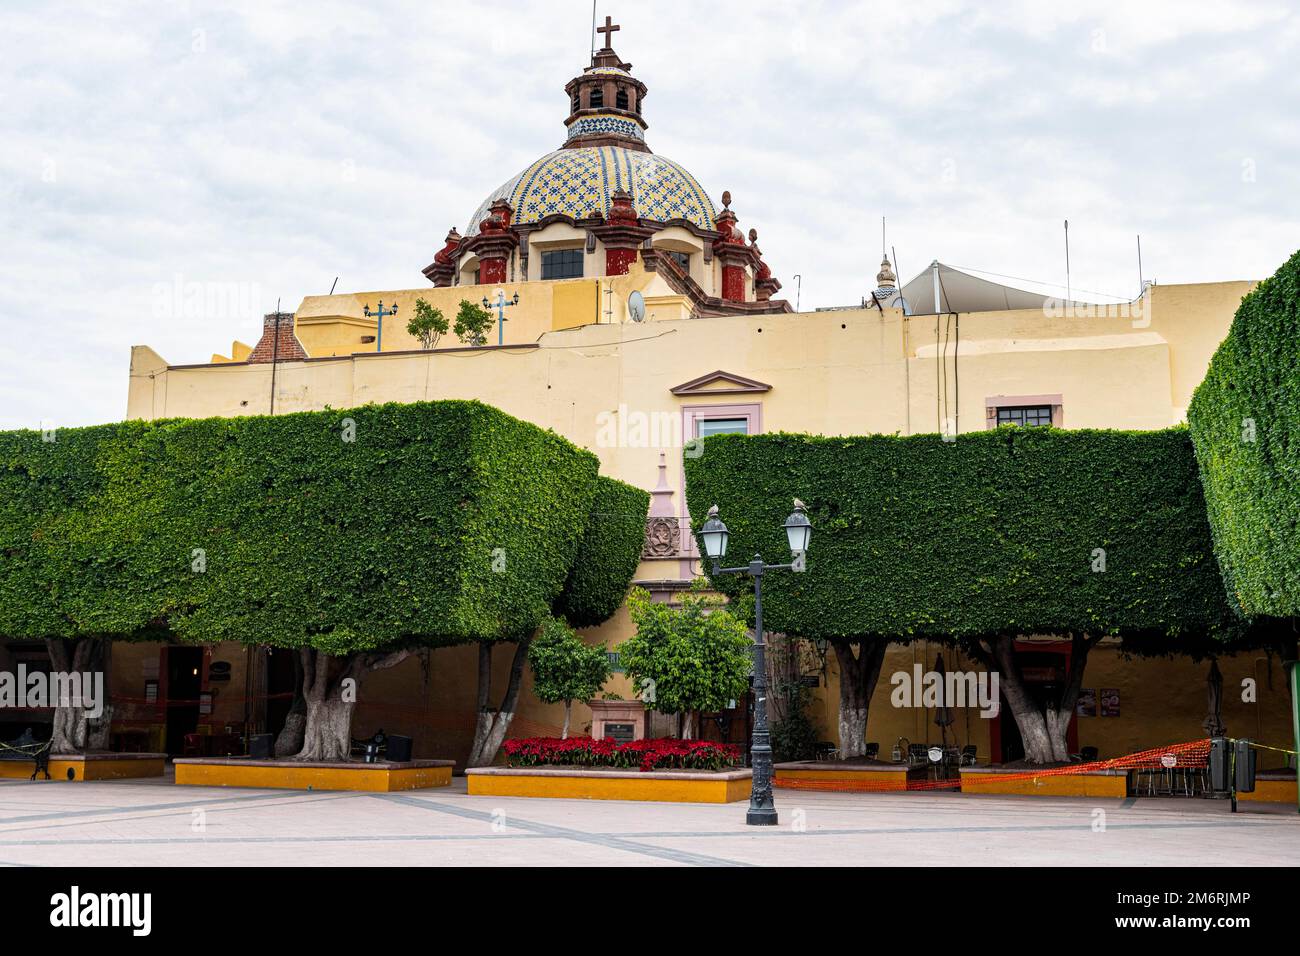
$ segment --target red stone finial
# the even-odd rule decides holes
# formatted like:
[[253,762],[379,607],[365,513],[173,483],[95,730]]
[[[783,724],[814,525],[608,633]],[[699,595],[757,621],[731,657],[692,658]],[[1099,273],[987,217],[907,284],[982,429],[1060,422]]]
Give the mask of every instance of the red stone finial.
[[455,255],[462,240],[461,236],[456,228],[452,227],[445,239],[445,245],[442,250],[435,254],[434,262],[440,264],[444,264],[452,262]]
[[611,207],[607,218],[610,223],[636,223],[638,219],[631,193],[621,188],[617,188],[611,195]]

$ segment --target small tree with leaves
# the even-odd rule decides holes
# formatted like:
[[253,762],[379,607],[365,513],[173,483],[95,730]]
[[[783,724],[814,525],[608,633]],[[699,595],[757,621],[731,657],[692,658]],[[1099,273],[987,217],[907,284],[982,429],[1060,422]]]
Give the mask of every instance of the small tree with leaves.
[[449,323],[440,309],[430,306],[426,300],[420,298],[415,301],[415,314],[407,324],[407,332],[421,341],[421,347],[426,350],[435,348],[440,337],[449,331]]
[[534,676],[534,694],[545,703],[563,703],[565,708],[562,738],[567,738],[571,721],[571,706],[574,699],[589,700],[598,692],[611,673],[608,655],[604,646],[585,644],[563,618],[551,617],[544,624],[528,650],[528,660]]
[[629,593],[628,607],[638,633],[618,647],[619,658],[646,705],[663,713],[684,715],[683,737],[692,736],[694,712],[723,710],[746,693],[752,671],[752,643],[743,620],[725,608],[725,599],[707,592],[702,580],[681,598],[680,607],[652,601],[647,591],[637,587]]
[[462,299],[452,330],[461,341],[473,346],[482,346],[486,341],[486,333],[492,322],[491,312],[481,306]]

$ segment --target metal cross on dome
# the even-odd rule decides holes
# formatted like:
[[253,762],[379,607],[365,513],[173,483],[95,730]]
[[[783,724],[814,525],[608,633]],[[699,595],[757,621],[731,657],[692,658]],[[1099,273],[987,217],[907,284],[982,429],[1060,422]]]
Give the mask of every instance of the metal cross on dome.
[[613,24],[612,17],[607,15],[605,25],[597,28],[596,32],[605,35],[604,46],[605,49],[612,49],[612,33],[621,30],[621,25]]

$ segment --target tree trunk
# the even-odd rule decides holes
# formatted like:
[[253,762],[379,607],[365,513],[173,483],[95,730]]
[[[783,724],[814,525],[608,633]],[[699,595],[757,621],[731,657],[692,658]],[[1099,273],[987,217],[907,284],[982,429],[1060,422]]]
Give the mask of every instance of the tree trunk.
[[307,704],[303,693],[304,673],[301,653],[295,653],[293,657],[294,673],[294,694],[291,708],[286,718],[284,726],[280,731],[274,744],[274,757],[288,757],[299,753],[303,750],[306,721]]
[[306,706],[302,748],[293,759],[301,761],[346,761],[350,756],[352,719],[355,702],[345,697],[345,680],[354,680],[358,691],[363,677],[373,671],[394,666],[410,655],[410,650],[400,650],[386,654],[354,653],[339,658],[305,647],[299,649],[303,675],[303,694]]
[[[887,641],[880,639],[832,640],[839,667],[840,702],[838,724],[841,760],[865,755],[867,718],[870,702],[876,687],[888,645]],[[858,651],[855,656],[853,648],[856,644]]]
[[1041,702],[1035,699],[1025,683],[1014,652],[1014,638],[1007,636],[996,638],[991,644],[986,662],[998,670],[1001,688],[1011,709],[1024,745],[1026,763],[1033,764],[1067,763],[1071,759],[1067,738],[1069,725],[1082,684],[1088,653],[1098,639],[1080,635],[1071,635],[1071,651],[1069,671],[1059,700]]
[[524,668],[532,635],[528,635],[517,642],[508,682],[501,704],[496,710],[491,709],[489,702],[491,697],[491,665],[492,643],[484,642],[479,643],[478,702],[476,726],[470,754],[466,766],[471,767],[488,766],[494,761],[515,714]]
[[694,728],[694,711],[687,711],[684,715],[681,734],[682,739],[686,740],[691,739]]
[[571,721],[571,712],[572,700],[565,700],[565,713],[561,739],[567,739]]
[[350,736],[354,704],[335,696],[328,696],[323,699],[308,699],[302,746],[295,759],[302,761],[346,761],[350,754],[351,740]]
[[111,641],[105,638],[85,638],[67,639],[51,638],[46,641],[53,672],[88,675],[103,674],[102,694],[104,699],[95,702],[103,709],[98,717],[90,718],[88,708],[72,701],[59,699],[52,680],[50,691],[55,695],[50,754],[72,754],[108,749],[113,708],[108,699],[110,685]]

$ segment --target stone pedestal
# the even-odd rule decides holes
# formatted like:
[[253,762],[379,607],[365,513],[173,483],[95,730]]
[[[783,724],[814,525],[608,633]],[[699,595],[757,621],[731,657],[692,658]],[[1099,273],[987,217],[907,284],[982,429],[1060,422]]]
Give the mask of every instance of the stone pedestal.
[[622,741],[645,739],[646,715],[644,704],[638,700],[592,700],[587,703],[592,712],[592,722],[591,735],[593,739],[604,739],[609,736]]

